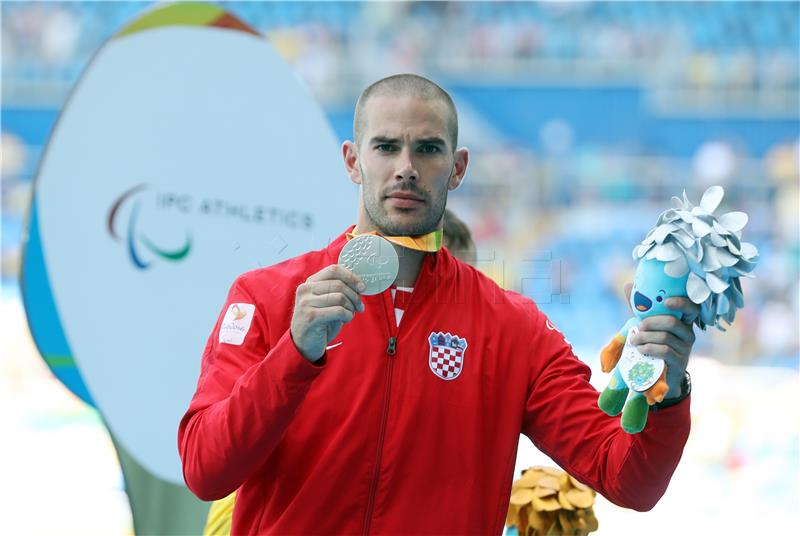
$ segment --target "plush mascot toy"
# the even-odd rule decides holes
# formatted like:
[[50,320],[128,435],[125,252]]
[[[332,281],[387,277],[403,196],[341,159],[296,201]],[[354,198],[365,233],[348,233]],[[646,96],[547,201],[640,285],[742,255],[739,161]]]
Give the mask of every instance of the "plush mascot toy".
[[627,433],[638,433],[645,427],[649,406],[662,402],[669,389],[666,380],[667,368],[663,360],[642,354],[628,341],[644,318],[655,315],[672,315],[680,318],[682,313],[666,308],[665,301],[671,297],[687,297],[700,306],[700,315],[695,319],[687,319],[704,331],[708,325],[726,331],[720,322],[732,323],[737,309],[745,306],[739,277],[751,277],[758,259],[757,249],[751,244],[741,241],[741,231],[749,219],[744,212],[728,212],[717,219],[713,214],[725,194],[721,186],[712,186],[703,195],[699,206],[693,206],[683,192],[683,200],[673,196],[673,208],[661,213],[656,225],[633,251],[634,260],[639,260],[629,301],[634,314],[601,353],[602,371],[613,372],[608,385],[599,397],[598,405],[607,414],[615,416],[622,412],[621,425]]

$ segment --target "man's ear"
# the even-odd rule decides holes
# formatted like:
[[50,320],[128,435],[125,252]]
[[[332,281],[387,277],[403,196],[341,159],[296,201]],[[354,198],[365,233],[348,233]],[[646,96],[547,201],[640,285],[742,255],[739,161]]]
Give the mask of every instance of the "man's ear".
[[342,145],[342,155],[345,167],[346,170],[352,182],[360,185],[362,182],[360,167],[358,163],[358,157],[357,148],[354,142],[347,140]]
[[456,150],[453,170],[448,185],[448,189],[452,191],[459,187],[465,176],[468,165],[469,157],[468,149],[464,147]]

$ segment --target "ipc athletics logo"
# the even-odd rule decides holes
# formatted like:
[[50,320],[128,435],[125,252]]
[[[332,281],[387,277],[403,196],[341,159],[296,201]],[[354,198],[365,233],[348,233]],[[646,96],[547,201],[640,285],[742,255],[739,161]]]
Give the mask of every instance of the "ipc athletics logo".
[[137,234],[137,225],[141,199],[135,200],[128,221],[127,232],[124,238],[117,233],[115,223],[120,209],[125,202],[137,193],[147,188],[146,184],[140,184],[123,193],[113,204],[109,213],[107,224],[109,234],[117,241],[125,241],[131,262],[137,269],[144,270],[150,267],[152,263],[144,260],[137,244],[140,243],[146,249],[156,256],[171,262],[177,262],[182,260],[190,253],[192,242],[191,235],[187,234],[185,245],[175,250],[167,250],[155,245],[144,233]]

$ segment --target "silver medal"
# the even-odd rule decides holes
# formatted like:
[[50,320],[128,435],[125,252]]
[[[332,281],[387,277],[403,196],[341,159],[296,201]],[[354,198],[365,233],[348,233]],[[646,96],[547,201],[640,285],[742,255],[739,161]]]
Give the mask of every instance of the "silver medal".
[[379,294],[391,286],[398,274],[399,262],[397,254],[392,244],[380,236],[374,235],[359,235],[347,242],[339,255],[338,264],[344,266],[360,277],[367,287],[361,294],[368,295]]

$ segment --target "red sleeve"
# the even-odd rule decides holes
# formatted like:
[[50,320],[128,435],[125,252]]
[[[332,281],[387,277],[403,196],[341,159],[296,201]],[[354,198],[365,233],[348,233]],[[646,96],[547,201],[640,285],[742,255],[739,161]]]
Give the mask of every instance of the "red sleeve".
[[639,434],[628,434],[620,428],[619,418],[606,415],[597,405],[599,393],[589,383],[591,370],[575,356],[570,345],[538,309],[532,319],[534,346],[537,355],[531,377],[522,430],[538,448],[559,464],[562,468],[618,505],[640,511],[650,510],[664,494],[680,459],[690,431],[690,397],[674,406],[649,413],[645,429]]
[[[277,445],[315,378],[324,370],[324,356],[319,365],[311,363],[298,352],[288,329],[270,348],[265,312],[257,307],[256,303],[240,276],[230,289],[226,303],[209,338],[202,357],[201,373],[196,391],[179,426],[178,443],[185,481],[190,490],[203,500],[217,500],[233,492],[260,466]],[[243,312],[252,315],[248,328],[247,316],[232,323]]]

